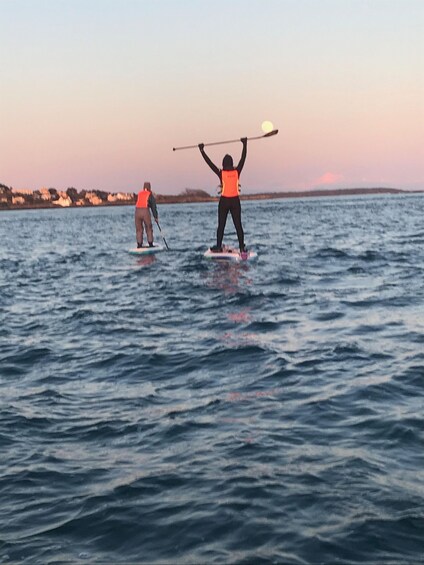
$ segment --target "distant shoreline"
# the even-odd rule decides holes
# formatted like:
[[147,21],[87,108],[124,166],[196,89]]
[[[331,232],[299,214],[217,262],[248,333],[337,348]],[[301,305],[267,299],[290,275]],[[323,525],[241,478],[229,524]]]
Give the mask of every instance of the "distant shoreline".
[[[11,210],[63,208],[121,206],[134,206],[136,201],[136,194],[118,194],[96,191],[78,193],[75,189],[71,189],[74,193],[60,193],[54,189],[43,189],[49,192],[52,198],[48,200],[38,197],[39,191],[32,193],[21,193],[0,185],[0,210]],[[394,188],[377,187],[373,188],[355,188],[320,190],[273,192],[249,194],[240,194],[241,201],[255,200],[265,200],[295,198],[328,197],[336,197],[366,195],[401,194],[406,195],[424,193],[424,189],[412,191]],[[177,195],[169,195],[155,194],[157,204],[177,204],[209,202],[215,202],[219,200],[219,196],[212,196],[204,191],[187,189],[185,193]],[[69,200],[64,202],[64,195]]]
[[[289,198],[302,198],[315,197],[338,196],[363,195],[374,194],[411,194],[424,192],[424,190],[410,191],[394,188],[375,187],[377,188],[356,188],[338,189],[320,190],[298,191],[274,192],[247,194],[240,194],[240,200],[263,200]],[[156,195],[156,199],[158,203],[185,203],[219,201],[219,196],[215,197],[211,196],[207,198],[203,197],[188,197],[185,195]]]

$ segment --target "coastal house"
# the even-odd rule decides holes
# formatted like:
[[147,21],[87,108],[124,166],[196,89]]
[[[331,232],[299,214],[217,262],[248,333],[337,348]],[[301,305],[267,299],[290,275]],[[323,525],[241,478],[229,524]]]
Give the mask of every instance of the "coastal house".
[[115,202],[131,202],[135,199],[133,194],[123,193],[113,193],[108,195],[107,200],[112,203]]
[[50,191],[46,188],[41,188],[39,191],[42,200],[46,201],[50,201],[52,198]]
[[11,188],[12,194],[21,195],[33,195],[33,190],[31,189],[21,189]]
[[89,202],[89,203],[93,205],[97,205],[102,204],[103,201],[102,200],[96,193],[92,192],[86,192],[85,196],[85,200]]
[[68,207],[72,205],[72,201],[71,199],[66,192],[60,191],[58,194],[59,198],[53,201],[53,204],[63,207]]
[[17,196],[12,196],[12,205],[21,205],[25,203],[25,199],[24,196],[16,195]]

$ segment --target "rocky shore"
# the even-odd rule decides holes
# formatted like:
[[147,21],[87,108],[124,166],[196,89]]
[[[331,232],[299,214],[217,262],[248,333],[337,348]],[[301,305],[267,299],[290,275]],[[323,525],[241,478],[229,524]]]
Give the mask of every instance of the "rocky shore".
[[[128,205],[135,205],[137,194],[120,192],[114,193],[97,190],[85,190],[79,191],[71,186],[65,191],[60,191],[54,188],[42,188],[38,190],[16,189],[0,184],[0,210],[24,209],[33,208],[51,208]],[[241,200],[260,200],[280,198],[298,198],[328,196],[343,196],[367,194],[380,194],[389,193],[393,194],[410,193],[401,189],[391,188],[353,188],[349,189],[316,190],[297,192],[276,192],[241,195]],[[155,194],[157,204],[203,202],[216,201],[219,196],[212,196],[205,191],[198,189],[186,189],[183,193],[176,195],[167,195]]]

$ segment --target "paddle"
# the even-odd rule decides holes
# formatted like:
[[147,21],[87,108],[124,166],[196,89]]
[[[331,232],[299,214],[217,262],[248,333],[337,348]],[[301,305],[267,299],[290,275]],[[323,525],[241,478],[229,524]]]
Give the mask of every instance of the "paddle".
[[160,226],[158,220],[155,220],[156,223],[158,227],[161,234],[163,240],[165,244],[166,248],[168,251],[170,250],[165,238],[163,234]]
[[[273,136],[277,134],[278,134],[278,129],[276,129],[262,135],[254,137],[247,138],[248,141],[260,139]],[[232,140],[223,141],[208,143],[204,144],[204,147],[209,146],[225,144],[231,143],[240,142],[240,139],[236,139]],[[174,147],[173,150],[174,151],[186,149],[198,148],[198,145],[192,145],[188,146]]]

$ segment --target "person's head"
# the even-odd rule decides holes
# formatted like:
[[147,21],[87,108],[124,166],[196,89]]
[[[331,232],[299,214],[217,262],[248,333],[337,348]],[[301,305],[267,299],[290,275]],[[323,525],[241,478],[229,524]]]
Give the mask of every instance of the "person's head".
[[149,182],[144,182],[143,190],[144,188],[144,190],[148,190],[151,191],[151,183]]
[[233,159],[231,155],[227,154],[226,154],[223,159],[222,164],[223,170],[230,170],[234,169]]

